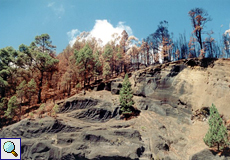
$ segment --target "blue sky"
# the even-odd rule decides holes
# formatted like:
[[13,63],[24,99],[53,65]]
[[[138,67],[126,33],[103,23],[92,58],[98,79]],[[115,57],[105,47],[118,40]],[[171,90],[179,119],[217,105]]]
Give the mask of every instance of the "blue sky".
[[169,21],[169,31],[174,33],[174,38],[178,37],[179,33],[184,33],[188,36],[187,40],[189,40],[189,36],[192,31],[191,23],[188,14],[189,10],[196,7],[200,7],[206,10],[213,20],[207,23],[205,30],[214,30],[214,38],[218,39],[225,30],[229,29],[230,19],[230,0],[0,0],[0,48],[11,46],[17,49],[20,44],[24,44],[29,45],[34,39],[36,35],[40,35],[43,33],[48,33],[51,37],[53,44],[57,46],[57,54],[60,53],[79,32],[86,31],[93,32],[97,36],[108,34],[106,27],[111,30],[120,32],[121,29],[128,29],[130,34],[134,35],[140,40],[147,37],[147,36],[155,31],[160,21],[165,20]]

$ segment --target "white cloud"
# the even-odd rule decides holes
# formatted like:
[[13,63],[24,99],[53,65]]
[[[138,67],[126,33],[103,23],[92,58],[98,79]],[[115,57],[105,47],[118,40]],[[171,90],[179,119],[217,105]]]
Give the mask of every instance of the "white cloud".
[[49,3],[48,3],[47,7],[52,9],[52,10],[55,14],[55,15],[59,17],[57,18],[61,18],[61,15],[62,17],[65,12],[65,9],[62,4],[59,6],[56,5],[55,2],[51,2]]
[[48,3],[47,7],[52,7],[55,3],[56,2],[52,2]]
[[[117,26],[115,27],[110,23],[106,20],[96,20],[93,29],[88,33],[90,33],[88,37],[86,38],[95,37],[97,40],[100,39],[102,40],[102,45],[104,45],[111,41],[112,40],[112,36],[114,33],[118,33],[116,34],[121,35],[122,31],[125,29],[129,36],[133,34],[131,27],[124,24],[124,22],[118,22]],[[76,37],[71,37],[70,34],[71,30],[70,32],[67,32],[68,37],[71,38],[69,42],[70,45],[72,46],[76,39]],[[78,31],[77,29],[78,33],[81,33]]]
[[65,9],[64,9],[63,5],[58,6],[60,7],[54,7],[53,9],[56,15],[60,17],[65,13]]
[[122,31],[125,30],[126,30],[129,35],[132,35],[132,29],[128,26],[124,25],[124,22],[119,22],[117,26],[116,27],[112,27],[114,26],[106,20],[96,20],[95,24],[93,28],[90,32],[91,36],[97,38],[95,39],[100,39],[104,42],[101,43],[104,45],[110,41],[112,40],[112,36],[115,32],[116,33],[119,35],[121,35]]
[[126,30],[126,32],[130,35],[134,34],[132,32],[132,31],[131,27],[123,24],[125,23],[123,22],[119,22],[117,28],[119,28],[123,30],[121,31]]
[[227,35],[227,33],[230,37],[230,22],[229,25],[229,29],[225,31],[225,33],[223,34]]
[[230,29],[229,29],[225,31],[225,35],[229,34],[230,37]]
[[71,31],[67,32],[67,36],[69,37],[69,43],[71,47],[72,47],[75,41],[76,41],[77,35],[81,32],[77,29],[72,29]]

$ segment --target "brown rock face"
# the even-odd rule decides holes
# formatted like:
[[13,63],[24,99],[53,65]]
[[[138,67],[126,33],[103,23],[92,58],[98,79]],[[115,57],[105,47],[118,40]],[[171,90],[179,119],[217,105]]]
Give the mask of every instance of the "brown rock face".
[[194,111],[201,108],[211,106],[213,102],[217,107],[220,113],[230,117],[230,107],[226,107],[230,102],[230,82],[230,60],[225,60],[221,59],[217,60],[213,59],[205,59],[201,60],[197,59],[193,59],[189,60],[182,60],[177,62],[160,65],[147,68],[136,72],[132,74],[131,80],[133,84],[133,89],[135,95],[149,98],[159,103],[164,104],[168,104],[175,108],[181,107],[187,109],[193,109]]
[[127,121],[120,119],[119,110],[119,90],[122,84],[122,79],[117,79],[110,82],[100,84],[84,95],[77,95],[57,103],[61,108],[56,119],[49,117],[33,120],[25,119],[15,124],[3,128],[0,132],[0,137],[5,138],[22,138],[22,159],[27,160],[53,159],[60,160],[86,160],[90,159],[97,160],[134,160],[171,159],[176,160],[203,159],[206,155],[210,159],[229,159],[229,154],[219,157],[208,150],[206,145],[203,142],[203,138],[208,129],[208,125],[207,121],[191,121],[192,112],[202,108],[210,107],[213,102],[224,117],[230,117],[230,107],[228,107],[230,100],[230,70],[230,60],[201,59],[191,59],[176,62],[153,66],[132,73],[130,80],[133,88],[135,105],[141,112],[139,116]]

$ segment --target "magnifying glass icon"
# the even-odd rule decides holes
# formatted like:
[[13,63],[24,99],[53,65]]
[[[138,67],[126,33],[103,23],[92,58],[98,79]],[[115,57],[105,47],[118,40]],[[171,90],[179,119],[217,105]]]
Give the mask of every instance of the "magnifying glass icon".
[[9,141],[8,141],[4,143],[3,147],[4,151],[8,153],[12,153],[16,158],[18,155],[15,151],[15,146],[13,142]]

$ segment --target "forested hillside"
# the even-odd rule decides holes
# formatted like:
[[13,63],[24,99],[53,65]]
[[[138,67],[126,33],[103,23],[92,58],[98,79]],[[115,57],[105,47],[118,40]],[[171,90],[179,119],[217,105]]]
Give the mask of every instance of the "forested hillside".
[[[73,46],[68,45],[60,54],[56,55],[55,50],[56,46],[52,43],[52,38],[47,34],[43,34],[35,37],[34,41],[29,45],[22,44],[16,49],[9,47],[2,48],[0,51],[0,116],[0,127],[19,120],[28,116],[33,116],[32,113],[39,114],[45,112],[51,112],[56,101],[73,95],[83,89],[87,89],[87,86],[111,79],[120,76],[124,76],[125,73],[147,67],[151,65],[184,59],[197,57],[204,58],[230,58],[230,31],[226,31],[222,36],[222,40],[219,42],[212,37],[213,31],[205,30],[205,24],[211,19],[207,12],[199,7],[188,11],[188,18],[190,18],[192,27],[190,41],[187,40],[185,34],[181,34],[178,39],[174,39],[172,31],[167,30],[169,25],[167,21],[161,21],[156,30],[140,42],[136,37],[130,35],[124,30],[121,35],[114,34],[112,40],[104,46],[101,41],[93,37],[89,37],[87,32],[82,32],[77,38]],[[34,112],[33,109],[41,108],[40,112]]]

